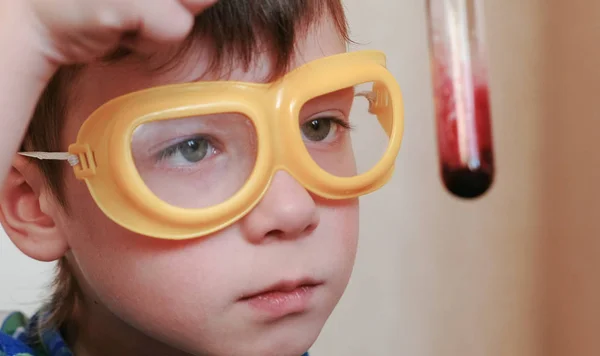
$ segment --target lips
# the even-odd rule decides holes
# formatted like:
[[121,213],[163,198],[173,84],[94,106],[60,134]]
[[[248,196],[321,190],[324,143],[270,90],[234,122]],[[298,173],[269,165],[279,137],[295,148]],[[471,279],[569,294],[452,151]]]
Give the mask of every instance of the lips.
[[239,300],[245,301],[264,296],[276,294],[287,294],[302,290],[310,289],[318,286],[322,284],[322,282],[311,279],[305,278],[307,279],[293,280],[287,280],[281,281],[270,286],[262,290],[245,295]]
[[322,282],[310,279],[302,279],[300,280],[282,281],[266,288],[246,295],[239,300],[240,304],[249,308],[257,319],[264,322],[271,322],[292,315],[297,315],[309,312],[314,308],[319,299],[315,294],[319,292],[320,286]]

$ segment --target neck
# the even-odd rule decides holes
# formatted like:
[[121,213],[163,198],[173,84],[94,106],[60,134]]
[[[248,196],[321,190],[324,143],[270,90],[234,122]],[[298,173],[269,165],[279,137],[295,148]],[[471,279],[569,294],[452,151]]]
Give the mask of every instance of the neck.
[[177,350],[148,336],[122,321],[99,303],[83,301],[72,319],[67,322],[63,329],[63,336],[74,354],[80,356],[97,356],[108,355],[117,356],[136,355],[189,356],[189,354]]

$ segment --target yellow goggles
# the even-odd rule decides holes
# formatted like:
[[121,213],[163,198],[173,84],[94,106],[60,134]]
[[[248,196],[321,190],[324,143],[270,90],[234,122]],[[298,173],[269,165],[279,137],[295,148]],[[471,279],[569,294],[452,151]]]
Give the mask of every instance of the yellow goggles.
[[244,216],[261,200],[277,170],[286,171],[310,192],[328,199],[350,199],[375,191],[387,183],[392,173],[403,135],[403,104],[401,91],[393,76],[386,68],[386,55],[377,51],[359,51],[322,58],[299,67],[273,83],[219,82],[201,82],[163,86],[135,92],[109,101],[94,112],[81,127],[76,142],[69,147],[68,153],[21,153],[28,156],[44,159],[68,159],[78,179],[85,181],[94,200],[109,218],[131,231],[155,238],[179,240],[201,237],[227,227]]

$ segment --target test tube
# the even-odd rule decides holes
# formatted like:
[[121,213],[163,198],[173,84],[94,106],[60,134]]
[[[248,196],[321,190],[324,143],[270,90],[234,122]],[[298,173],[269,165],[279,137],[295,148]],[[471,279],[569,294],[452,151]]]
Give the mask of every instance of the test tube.
[[486,51],[485,44],[483,6],[484,0],[426,0],[430,58],[437,133],[438,154],[442,180],[447,190],[455,196],[466,199],[481,197],[491,186],[494,180],[494,157],[492,137]]

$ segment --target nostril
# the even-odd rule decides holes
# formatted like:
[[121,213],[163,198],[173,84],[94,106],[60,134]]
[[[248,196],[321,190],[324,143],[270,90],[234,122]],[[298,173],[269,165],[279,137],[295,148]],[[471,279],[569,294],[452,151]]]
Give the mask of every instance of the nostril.
[[317,227],[318,224],[310,224],[304,229],[303,233],[307,235],[312,233]]
[[276,229],[269,231],[267,234],[268,237],[276,238],[278,239],[284,237],[285,233],[282,230]]
[[275,239],[292,239],[311,234],[316,228],[318,224],[309,224],[302,230],[291,229],[287,230],[278,229],[274,229],[268,232],[265,236]]

